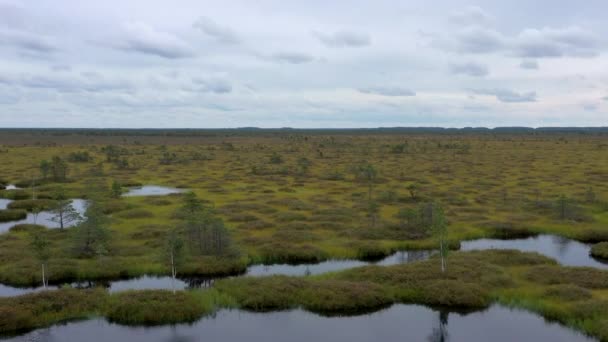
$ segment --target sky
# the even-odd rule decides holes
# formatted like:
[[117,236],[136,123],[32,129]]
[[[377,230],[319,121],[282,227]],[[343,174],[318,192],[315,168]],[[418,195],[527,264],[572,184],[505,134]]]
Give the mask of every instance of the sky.
[[608,0],[567,1],[555,0],[469,1],[451,0],[400,1],[318,0],[239,0],[208,1],[198,0],[115,0],[93,1],[71,0],[0,0],[0,127],[185,128],[262,127],[331,128],[415,126],[465,127],[472,126],[608,126]]

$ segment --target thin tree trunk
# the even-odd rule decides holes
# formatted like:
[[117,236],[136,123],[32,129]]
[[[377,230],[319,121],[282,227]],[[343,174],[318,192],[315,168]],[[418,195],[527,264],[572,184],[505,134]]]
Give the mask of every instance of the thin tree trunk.
[[172,250],[171,253],[171,262],[172,280],[172,286],[173,294],[177,293],[176,292],[175,287],[175,281],[176,273],[174,261],[174,255]]
[[43,263],[41,264],[42,272],[42,279],[43,287],[45,290],[47,286],[46,285],[45,268],[45,264]]
[[443,240],[440,241],[440,245],[441,263],[441,268],[443,274],[445,271],[445,264],[444,253]]

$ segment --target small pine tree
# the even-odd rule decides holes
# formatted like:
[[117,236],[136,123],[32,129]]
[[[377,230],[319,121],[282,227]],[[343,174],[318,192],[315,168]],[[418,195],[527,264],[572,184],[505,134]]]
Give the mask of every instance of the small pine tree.
[[42,284],[45,289],[48,285],[48,282],[46,269],[48,261],[50,258],[50,243],[43,232],[37,232],[32,235],[31,240],[30,246],[32,249],[41,265]]
[[180,267],[184,260],[185,256],[185,245],[183,240],[176,229],[169,232],[165,238],[164,258],[170,268],[171,272],[172,280],[172,289],[174,294],[176,292],[175,283],[177,272],[178,267]]

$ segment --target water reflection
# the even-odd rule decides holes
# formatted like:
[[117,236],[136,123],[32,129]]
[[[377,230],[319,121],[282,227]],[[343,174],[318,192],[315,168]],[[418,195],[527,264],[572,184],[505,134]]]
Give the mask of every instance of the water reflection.
[[[537,252],[557,260],[560,264],[572,266],[587,266],[604,269],[608,269],[608,265],[592,258],[589,254],[590,247],[585,244],[565,238],[548,235],[541,235],[533,238],[509,240],[483,239],[461,242],[461,249],[465,251],[474,250],[497,249],[515,249],[527,252]],[[384,266],[408,263],[427,259],[437,252],[426,250],[418,251],[399,251],[377,262],[368,262],[356,260],[330,260],[315,264],[290,265],[286,264],[264,265],[253,265],[248,268],[245,275],[252,276],[286,275],[291,276],[307,276],[348,269],[372,264]],[[102,286],[114,292],[136,289],[178,289],[205,288],[213,286],[214,278],[206,277],[185,277],[179,278],[173,283],[171,277],[144,276],[132,279],[101,282],[73,283],[72,287],[85,288],[93,286]],[[13,296],[41,290],[41,288],[35,288],[23,289],[0,285],[0,296]]]
[[8,204],[12,202],[12,200],[8,199],[0,198],[0,210],[8,209],[7,208]]
[[366,315],[343,317],[323,317],[300,310],[264,313],[254,313],[235,310],[223,310],[211,318],[204,318],[191,325],[183,325],[152,327],[129,327],[109,323],[102,319],[98,319],[69,323],[39,330],[6,340],[12,342],[22,342],[35,340],[53,342],[74,342],[78,341],[103,342],[125,341],[134,342],[247,341],[251,342],[264,341],[291,341],[298,342],[319,341],[355,342],[362,341],[463,341],[469,342],[484,341],[501,342],[524,341],[557,341],[580,342],[593,340],[567,328],[554,323],[549,323],[540,317],[524,311],[508,309],[500,306],[492,306],[488,310],[468,314],[450,313],[448,326],[448,312],[438,312],[426,307],[415,305],[395,305],[390,308]]
[[449,312],[443,310],[438,313],[438,322],[437,327],[433,327],[432,331],[427,340],[430,342],[444,342],[449,341],[448,328],[447,330]]
[[175,188],[159,186],[151,185],[147,185],[145,186],[135,188],[131,188],[128,192],[123,194],[124,197],[139,196],[158,196],[181,193],[185,190]]
[[481,239],[461,242],[461,250],[465,251],[474,250],[499,249],[514,249],[526,252],[536,252],[557,260],[560,264],[568,266],[585,266],[603,269],[608,269],[608,265],[594,259],[590,255],[590,246],[586,244],[573,240],[553,235],[539,235],[539,236],[522,239],[505,240],[489,239]]
[[[0,223],[0,233],[6,232],[12,227],[19,224],[34,224],[43,225],[49,228],[59,228],[60,224],[52,220],[55,215],[54,213],[47,211],[42,211],[37,214],[30,213],[29,211],[25,219],[7,222]],[[77,212],[83,216],[86,209],[87,201],[82,199],[72,199],[72,205]],[[2,204],[2,202],[7,200],[0,200],[0,208]],[[77,222],[74,222],[70,225],[73,225]]]

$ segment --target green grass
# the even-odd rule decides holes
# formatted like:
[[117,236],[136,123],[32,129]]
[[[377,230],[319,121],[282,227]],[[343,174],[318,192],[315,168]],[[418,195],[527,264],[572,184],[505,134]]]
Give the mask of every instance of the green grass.
[[[441,272],[438,259],[393,266],[367,266],[315,276],[301,277],[274,276],[266,277],[238,277],[217,281],[213,289],[171,292],[162,290],[142,290],[111,294],[102,290],[84,290],[64,289],[31,294],[12,298],[0,298],[0,313],[5,317],[0,324],[0,333],[9,333],[45,326],[62,321],[96,316],[105,317],[114,322],[129,325],[153,325],[192,322],[223,308],[237,308],[256,311],[282,310],[300,308],[324,315],[355,315],[377,310],[396,303],[406,303],[445,307],[454,310],[472,310],[484,308],[495,302],[535,312],[548,319],[558,321],[602,340],[608,340],[604,324],[608,318],[608,285],[605,281],[608,271],[589,272],[587,268],[557,266],[554,261],[534,253],[507,251],[456,252],[449,258],[447,272]],[[560,283],[541,281],[529,275],[544,272],[557,273]]]
[[[536,134],[532,135],[422,134],[227,134],[219,136],[88,136],[73,134],[66,136],[26,136],[17,144],[2,147],[1,183],[20,183],[28,188],[39,161],[57,155],[65,157],[74,152],[89,152],[93,162],[69,163],[68,182],[57,184],[45,180],[36,190],[39,201],[31,202],[31,189],[0,190],[0,197],[15,199],[13,206],[28,210],[50,199],[57,188],[62,186],[70,198],[82,198],[93,183],[103,181],[109,186],[114,180],[123,185],[155,184],[189,189],[216,208],[219,216],[225,221],[240,255],[235,257],[205,257],[190,255],[178,270],[180,275],[228,275],[242,273],[250,263],[284,263],[315,262],[333,258],[378,259],[400,249],[437,249],[436,239],[404,226],[397,216],[402,209],[416,209],[424,200],[442,202],[449,222],[450,248],[457,248],[460,241],[485,237],[518,237],[536,234],[555,234],[582,241],[599,242],[591,251],[595,257],[604,257],[608,235],[608,180],[607,135]],[[369,267],[316,277],[301,278],[279,277],[219,281],[218,293],[243,307],[259,310],[299,307],[326,314],[372,309],[396,302],[472,307],[484,306],[495,301],[532,310],[599,337],[607,336],[606,314],[591,303],[608,300],[604,271],[565,268],[534,254],[491,252],[454,253],[450,258],[447,275],[438,274],[436,260],[404,266]],[[182,223],[176,213],[182,195],[117,198],[105,203],[104,211],[111,216],[111,240],[107,256],[82,260],[71,254],[71,230],[45,230],[51,249],[48,272],[51,283],[169,274],[162,255],[166,233]],[[0,282],[16,285],[38,285],[39,264],[30,246],[30,231],[39,228],[22,226],[0,235]],[[372,195],[381,204],[374,228],[366,214],[368,185],[357,181],[350,170],[366,161],[379,171]],[[119,146],[130,168],[122,169],[107,161],[101,147],[111,143]],[[75,310],[65,320],[89,314],[107,316],[112,295],[101,298],[103,308]],[[573,203],[572,213],[561,220],[555,202],[563,194]],[[166,166],[158,161],[166,151],[177,156],[175,163]],[[306,174],[298,172],[298,160],[304,156],[312,163]],[[418,184],[418,195],[412,199],[407,186]],[[282,164],[269,164],[270,156],[281,155]],[[33,321],[43,325],[63,315],[59,313],[51,318]],[[452,146],[469,146],[465,152],[455,151]],[[572,312],[594,313],[576,318]],[[587,190],[591,188],[596,196],[590,199]],[[30,318],[16,313],[25,323]],[[103,165],[92,172],[97,162]]]
[[17,209],[6,209],[4,210],[0,210],[0,222],[7,222],[25,219],[27,217],[27,213],[25,210]]
[[591,251],[591,255],[597,258],[608,260],[608,242],[602,242],[596,244],[592,246]]

